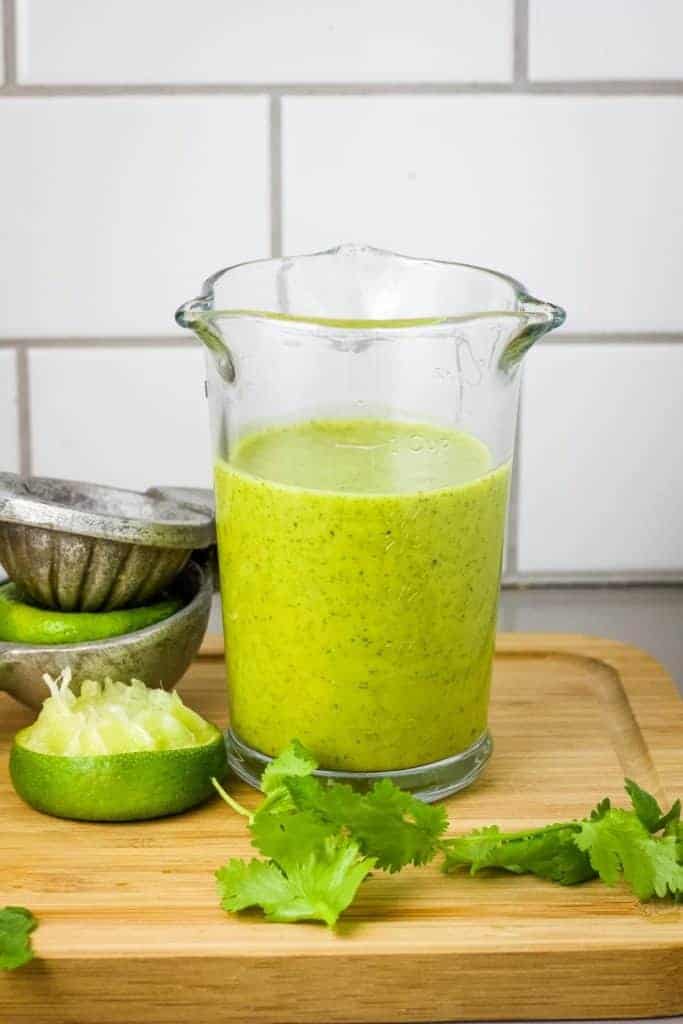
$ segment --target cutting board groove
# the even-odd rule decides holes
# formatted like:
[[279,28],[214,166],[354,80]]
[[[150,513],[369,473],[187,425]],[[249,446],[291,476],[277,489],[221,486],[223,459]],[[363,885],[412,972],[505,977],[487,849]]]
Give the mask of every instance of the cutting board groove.
[[[370,878],[334,934],[317,925],[267,925],[256,915],[226,916],[217,905],[212,872],[230,857],[252,855],[243,823],[217,800],[178,818],[125,825],[95,825],[54,820],[31,811],[14,795],[5,770],[11,735],[30,720],[30,713],[3,696],[0,700],[0,902],[29,906],[40,918],[34,963],[0,978],[0,1024],[180,1024],[190,1018],[193,1024],[386,1024],[390,1022],[666,1016],[683,1012],[683,908],[664,902],[641,906],[624,887],[607,888],[596,882],[565,889],[533,878],[502,875],[444,877],[436,866]],[[510,829],[581,816],[604,794],[621,801],[623,775],[633,776],[666,804],[683,792],[683,705],[665,671],[645,653],[614,642],[579,636],[518,634],[498,637],[491,718],[496,752],[477,784],[447,802],[451,833],[495,822]],[[209,638],[180,688],[187,702],[222,726],[226,724],[221,638]],[[240,800],[253,807],[259,797],[238,783],[230,784]]]

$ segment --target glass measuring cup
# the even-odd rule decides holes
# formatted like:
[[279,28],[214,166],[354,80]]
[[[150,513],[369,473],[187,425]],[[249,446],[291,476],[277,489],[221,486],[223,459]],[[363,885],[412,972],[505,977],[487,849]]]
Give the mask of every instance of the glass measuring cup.
[[313,751],[325,773],[363,786],[385,775],[428,801],[462,788],[477,776],[491,753],[487,717],[507,499],[523,355],[540,336],[564,322],[563,310],[532,298],[518,282],[497,272],[461,264],[405,257],[364,246],[345,245],[323,253],[242,264],[211,275],[199,296],[177,310],[178,323],[193,330],[207,348],[209,398],[215,461],[216,508],[231,725],[228,737],[231,764],[238,775],[255,785],[267,761],[296,737]]

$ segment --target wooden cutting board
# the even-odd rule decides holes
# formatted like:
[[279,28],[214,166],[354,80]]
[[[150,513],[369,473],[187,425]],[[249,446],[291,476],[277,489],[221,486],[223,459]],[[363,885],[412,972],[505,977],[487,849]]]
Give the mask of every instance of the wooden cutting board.
[[[2,696],[0,706],[0,904],[26,905],[41,919],[35,938],[36,960],[25,968],[0,975],[1,1024],[238,1024],[284,1024],[551,1018],[604,1018],[670,1015],[683,1012],[683,909],[667,902],[640,906],[624,887],[607,888],[597,881],[568,889],[526,876],[446,877],[434,866],[370,879],[334,934],[318,924],[272,925],[255,915],[227,916],[218,906],[212,873],[231,856],[251,855],[243,822],[217,800],[178,818],[128,825],[81,824],[44,817],[25,806],[15,795],[7,777],[7,753],[12,734],[30,721],[30,713]],[[632,776],[666,804],[683,792],[683,705],[664,670],[645,653],[617,643],[577,636],[508,635],[498,638],[491,719],[496,752],[480,781],[447,803],[452,832],[495,822],[512,829],[581,816],[606,793],[619,800],[624,775]],[[225,726],[226,713],[220,641],[212,639],[181,685],[183,697],[203,714]],[[253,805],[257,795],[234,782],[237,798]]]

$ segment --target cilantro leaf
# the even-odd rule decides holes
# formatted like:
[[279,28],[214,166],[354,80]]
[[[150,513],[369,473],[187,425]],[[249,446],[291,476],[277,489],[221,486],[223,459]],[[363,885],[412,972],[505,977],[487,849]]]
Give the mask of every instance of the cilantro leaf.
[[268,795],[281,786],[284,778],[308,776],[319,766],[313,756],[298,740],[294,739],[282,752],[279,756],[268,764],[261,778],[261,789],[264,794]]
[[294,804],[300,811],[307,811],[345,831],[357,842],[362,852],[376,860],[377,866],[391,872],[399,871],[408,864],[421,865],[429,862],[439,849],[439,840],[448,825],[444,807],[424,804],[408,793],[399,789],[388,780],[378,781],[367,794],[356,792],[350,786],[338,783],[326,784],[311,777],[286,779],[284,783],[290,794]]
[[449,872],[461,866],[469,866],[472,875],[485,868],[498,868],[519,874],[528,873],[566,885],[571,885],[595,877],[596,872],[591,866],[588,856],[575,846],[574,837],[579,827],[577,823],[563,823],[516,833],[501,833],[497,826],[491,826],[454,839],[445,840],[443,844],[445,855],[444,871]]
[[[676,858],[678,865],[683,867],[683,822],[677,819],[667,823],[665,834],[668,837],[672,838],[676,846]],[[676,902],[683,903],[683,891],[674,893],[674,899]]]
[[658,830],[658,823],[664,815],[655,797],[643,789],[632,780],[627,778],[625,782],[625,788],[630,798],[634,810],[639,820],[650,833]]
[[302,851],[308,852],[336,833],[337,829],[333,824],[321,821],[318,817],[309,812],[298,812],[293,814],[265,813],[257,813],[250,827],[253,845],[265,856],[275,861],[288,872],[300,857]]
[[605,816],[611,808],[611,801],[608,797],[602,799],[590,813],[590,820],[599,820]]
[[625,779],[625,788],[630,798],[634,810],[639,819],[651,834],[666,828],[671,823],[679,820],[681,813],[681,800],[676,800],[671,807],[668,812],[664,813],[657,801],[653,796],[639,786],[633,780]]
[[281,903],[293,897],[291,887],[282,871],[272,862],[254,859],[248,861],[233,857],[229,862],[214,873],[217,880],[221,906],[225,911],[238,912],[253,906],[261,906],[267,914]]
[[37,920],[30,911],[22,907],[7,906],[0,910],[0,970],[13,970],[30,961],[34,955],[31,944],[30,934],[37,926]]
[[648,900],[654,895],[664,898],[667,894],[676,895],[683,892],[683,868],[677,861],[677,845],[675,836],[659,838],[652,835],[636,813],[619,809],[613,809],[599,821],[582,821],[580,831],[574,839],[579,849],[588,853],[591,865],[606,884],[614,884],[623,877],[640,900]]
[[677,844],[677,859],[679,864],[683,864],[683,822],[678,820],[668,824],[666,831],[667,836],[672,836]]
[[681,811],[681,800],[677,799],[672,805],[668,812],[662,816],[657,824],[656,831],[663,829],[667,829],[671,826],[675,826],[680,823]]
[[256,906],[261,907],[269,921],[285,923],[302,920],[321,920],[333,928],[339,916],[352,902],[361,883],[374,866],[372,858],[361,858],[357,844],[340,837],[328,837],[309,851],[298,862],[291,858],[286,872],[273,861],[261,861],[253,859],[249,862],[233,859],[216,873],[222,908],[233,912]]

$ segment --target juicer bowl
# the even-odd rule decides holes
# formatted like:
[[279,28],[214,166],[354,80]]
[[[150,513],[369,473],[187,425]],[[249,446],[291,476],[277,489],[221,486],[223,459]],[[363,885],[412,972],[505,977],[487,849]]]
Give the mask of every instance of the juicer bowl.
[[39,708],[48,694],[41,677],[46,673],[55,678],[67,667],[72,670],[72,690],[78,692],[80,682],[86,679],[102,680],[108,677],[126,682],[136,677],[151,687],[170,689],[180,680],[199,650],[207,625],[212,602],[214,573],[210,563],[203,567],[191,560],[173,585],[172,591],[180,594],[186,602],[180,610],[161,622],[137,631],[105,640],[65,645],[35,645],[0,642],[0,688],[28,707]]
[[32,526],[5,523],[0,525],[0,560],[12,580],[34,601],[41,606],[67,611],[109,611],[132,605],[151,603],[173,580],[188,561],[191,550],[138,546],[104,539],[81,536]]
[[179,575],[193,551],[215,543],[215,530],[211,510],[187,505],[163,497],[93,484],[35,477],[24,479],[11,473],[0,473],[0,560],[10,578],[38,605],[68,611],[97,612],[150,603]]

